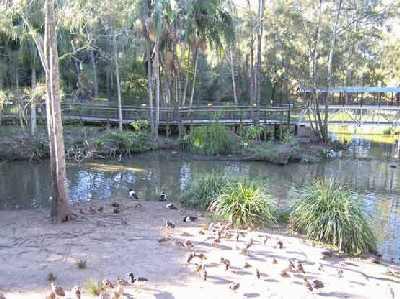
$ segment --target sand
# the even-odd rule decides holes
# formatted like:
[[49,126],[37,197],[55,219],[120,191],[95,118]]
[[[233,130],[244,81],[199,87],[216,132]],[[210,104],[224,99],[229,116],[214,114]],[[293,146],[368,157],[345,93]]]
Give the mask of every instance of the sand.
[[[121,214],[114,214],[110,203],[92,202],[75,206],[76,219],[66,224],[51,225],[47,210],[0,211],[0,291],[8,299],[31,298],[44,298],[49,289],[47,277],[50,272],[56,276],[56,283],[67,290],[67,298],[76,298],[68,291],[75,285],[83,286],[88,279],[106,279],[114,280],[119,276],[128,280],[127,273],[132,271],[135,275],[148,278],[149,282],[141,282],[125,288],[124,298],[156,298],[160,299],[185,298],[369,298],[400,298],[400,280],[398,276],[388,275],[388,271],[400,271],[399,266],[374,263],[369,259],[332,257],[327,259],[321,259],[324,249],[298,237],[289,236],[283,230],[245,232],[237,243],[234,232],[230,239],[222,239],[220,244],[213,246],[214,233],[198,234],[209,220],[195,211],[165,209],[165,203],[148,201],[139,203],[143,206],[135,209],[136,202],[115,199],[121,204]],[[196,260],[187,265],[186,260],[192,249],[178,246],[174,240],[191,240],[196,251],[207,256],[205,262],[208,275],[207,281],[203,281],[195,269]],[[303,263],[306,274],[289,272],[289,277],[281,277],[281,271],[288,267],[289,259],[295,259]],[[304,285],[304,276],[311,282],[317,278],[325,285],[321,289],[310,291]],[[251,237],[255,244],[250,247],[247,256],[239,253]],[[183,217],[187,215],[195,215],[200,217],[196,223],[183,223]],[[176,228],[167,233],[164,227],[165,220],[176,222]],[[226,270],[220,262],[221,256],[231,261],[231,268]],[[87,269],[79,269],[76,264],[81,258],[87,261]],[[90,214],[88,206],[96,208],[104,205],[104,211]],[[159,243],[158,239],[169,234],[173,241]],[[230,290],[229,285],[233,282],[241,283],[237,290]],[[278,239],[284,243],[282,250],[277,247]],[[262,276],[258,279],[255,274],[256,267]],[[269,236],[267,244],[262,243],[265,235]],[[94,298],[84,292],[82,298]],[[251,264],[249,268],[244,267],[245,263]],[[81,208],[86,214],[78,213]],[[277,264],[272,263],[275,257]]]

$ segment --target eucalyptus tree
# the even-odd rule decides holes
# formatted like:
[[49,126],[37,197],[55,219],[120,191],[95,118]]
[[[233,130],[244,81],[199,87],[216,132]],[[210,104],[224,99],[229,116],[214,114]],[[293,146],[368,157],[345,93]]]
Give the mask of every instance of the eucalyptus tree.
[[[52,207],[51,211],[52,217],[55,222],[60,222],[69,221],[71,214],[68,203],[68,198],[65,187],[65,157],[61,111],[60,83],[56,25],[57,20],[54,0],[47,0],[43,1],[33,1],[28,3],[24,1],[16,1],[0,7],[2,13],[8,17],[10,22],[6,24],[9,32],[19,32],[22,34],[27,34],[31,37],[37,48],[45,75],[46,79],[47,87],[46,110],[47,114],[47,125],[49,137],[50,153],[50,167],[52,182]],[[32,12],[43,13],[41,18],[42,22],[38,22],[39,25],[44,23],[44,34],[41,30],[41,26],[35,28],[34,24],[30,18]]]

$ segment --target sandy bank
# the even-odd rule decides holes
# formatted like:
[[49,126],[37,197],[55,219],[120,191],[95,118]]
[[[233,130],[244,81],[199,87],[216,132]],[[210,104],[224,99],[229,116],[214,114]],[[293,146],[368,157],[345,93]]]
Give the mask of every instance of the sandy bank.
[[[122,213],[114,214],[111,206],[107,202],[103,212],[89,213],[89,205],[97,209],[103,203],[95,202],[75,206],[75,211],[79,216],[72,223],[57,225],[50,224],[46,211],[0,211],[0,291],[9,299],[27,298],[32,299],[43,298],[48,289],[47,275],[51,272],[56,275],[58,284],[69,290],[75,285],[83,285],[89,278],[114,280],[119,276],[125,276],[129,272],[148,278],[147,282],[125,288],[126,298],[216,298],[400,298],[400,279],[387,274],[388,269],[400,271],[398,267],[373,263],[364,259],[335,258],[321,259],[321,253],[324,249],[298,238],[287,236],[281,232],[246,232],[236,242],[235,231],[229,239],[223,238],[218,246],[212,246],[214,234],[207,232],[203,235],[199,233],[207,219],[200,217],[197,223],[183,223],[183,215],[201,215],[193,211],[165,209],[165,203],[155,202],[141,202],[142,207],[135,208],[135,202],[120,200]],[[194,262],[187,264],[186,259],[191,250],[177,245],[175,241],[159,243],[159,239],[166,234],[163,226],[167,219],[177,224],[171,235],[173,239],[192,241],[195,251],[206,255],[207,281],[203,281],[195,270]],[[289,259],[295,259],[303,263],[306,274],[289,272],[289,277],[281,277],[281,271],[288,267]],[[324,288],[310,292],[304,285],[304,276],[310,281],[317,279],[324,283]],[[247,256],[239,253],[251,237],[255,244],[250,247]],[[227,272],[220,262],[221,257],[229,259],[232,265]],[[79,259],[87,259],[87,268],[82,270],[75,265]],[[233,282],[240,282],[240,288],[234,291],[227,287]],[[278,239],[284,243],[283,250],[276,247]],[[261,272],[260,280],[255,275],[256,267]],[[270,237],[265,246],[263,241],[266,234]],[[82,298],[92,298],[87,293]],[[252,267],[244,268],[246,262]],[[86,214],[79,214],[81,208]]]

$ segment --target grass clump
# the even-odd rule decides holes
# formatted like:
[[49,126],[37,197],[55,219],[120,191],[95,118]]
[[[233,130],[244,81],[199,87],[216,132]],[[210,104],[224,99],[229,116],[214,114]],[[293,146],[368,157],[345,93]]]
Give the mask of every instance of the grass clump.
[[230,154],[235,152],[238,148],[240,143],[239,144],[238,136],[235,136],[229,129],[222,125],[216,123],[214,124],[200,127],[196,127],[191,130],[190,134],[185,136],[182,142],[183,149],[196,154],[214,155],[223,154]]
[[80,269],[86,269],[87,267],[87,261],[83,259],[79,259],[81,260],[78,260],[76,264],[79,270]]
[[210,209],[212,211],[217,215],[231,220],[234,225],[238,227],[260,227],[266,225],[264,224],[275,222],[275,215],[270,198],[258,184],[245,180],[238,180],[228,183],[223,189],[221,193],[211,204]]
[[305,187],[302,193],[301,198],[295,205],[293,210],[290,215],[290,226],[293,231],[299,232],[304,234],[310,239],[327,243],[335,246],[340,250],[347,253],[356,255],[376,250],[376,240],[368,224],[359,199],[356,194],[344,186],[334,182],[333,180],[317,180]]
[[183,194],[181,198],[181,203],[185,206],[191,208],[200,209],[204,210],[208,208],[211,202],[218,197],[224,188],[228,183],[228,177],[215,173],[211,173],[194,180],[190,184],[187,189]]
[[84,285],[84,288],[86,292],[92,296],[99,296],[101,292],[102,288],[101,282],[91,279],[87,281],[86,281]]

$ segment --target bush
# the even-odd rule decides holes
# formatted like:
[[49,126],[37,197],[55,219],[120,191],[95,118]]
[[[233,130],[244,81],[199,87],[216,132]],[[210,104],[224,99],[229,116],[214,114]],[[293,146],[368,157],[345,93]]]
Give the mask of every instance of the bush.
[[310,239],[324,242],[336,246],[341,251],[352,254],[359,254],[375,250],[376,246],[376,240],[366,220],[366,217],[362,210],[360,201],[356,194],[342,185],[338,184],[331,180],[317,180],[302,190],[301,200],[294,205],[294,208],[290,216],[290,226],[292,230],[305,234]]
[[230,154],[234,152],[238,149],[239,145],[238,137],[233,134],[229,129],[222,125],[216,123],[208,126],[196,127],[191,130],[190,134],[185,136],[182,143],[183,149],[198,154],[212,155],[225,154]]
[[224,188],[219,196],[211,203],[211,209],[217,216],[221,216],[232,221],[233,224],[238,227],[258,227],[266,225],[264,224],[275,222],[274,209],[272,208],[271,199],[256,183],[245,180],[232,181]]
[[108,152],[114,151],[115,153],[124,154],[130,155],[130,154],[143,152],[152,149],[153,145],[149,136],[149,135],[143,132],[119,131],[109,131],[99,138],[96,142],[96,148],[100,151],[104,150]]
[[191,208],[202,209],[204,210],[208,208],[210,204],[222,191],[227,184],[229,180],[224,176],[216,173],[212,173],[192,181],[185,192],[183,194],[181,198],[181,203],[185,206]]

